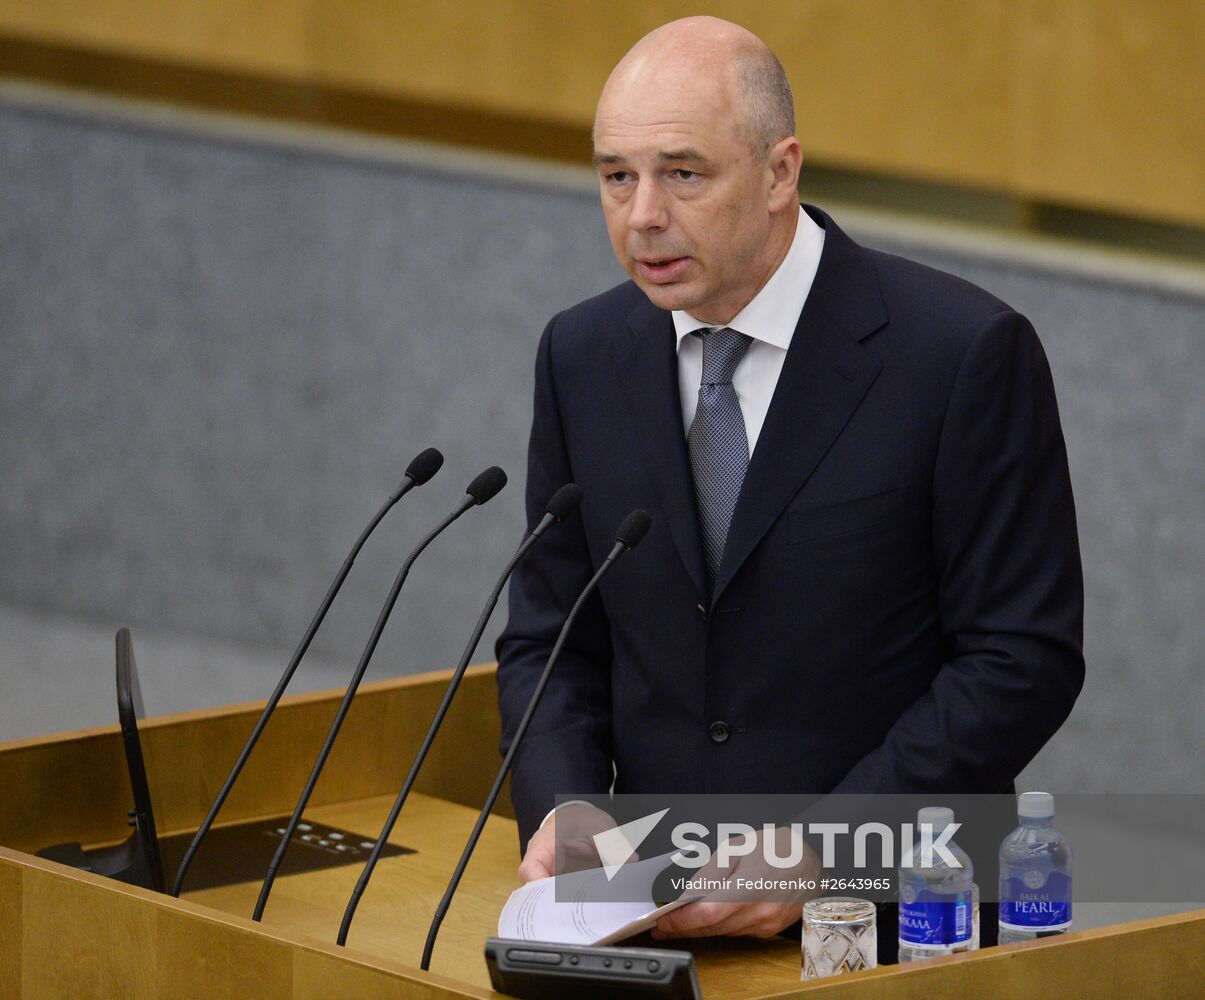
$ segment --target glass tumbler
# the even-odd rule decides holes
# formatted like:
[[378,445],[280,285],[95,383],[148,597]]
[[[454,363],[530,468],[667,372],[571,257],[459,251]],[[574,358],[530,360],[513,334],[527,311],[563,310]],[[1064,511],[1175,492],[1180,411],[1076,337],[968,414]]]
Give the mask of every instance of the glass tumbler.
[[877,967],[876,906],[870,901],[849,897],[822,897],[807,901],[803,906],[802,969],[801,979],[806,980],[826,977]]

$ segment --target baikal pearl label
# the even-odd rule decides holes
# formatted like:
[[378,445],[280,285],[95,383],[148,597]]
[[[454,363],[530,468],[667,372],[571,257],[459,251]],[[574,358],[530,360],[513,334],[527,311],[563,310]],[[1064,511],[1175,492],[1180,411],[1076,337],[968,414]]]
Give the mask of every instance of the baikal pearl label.
[[1001,923],[1015,927],[1051,930],[1062,929],[1069,925],[1072,919],[1071,878],[1067,874],[1057,871],[1046,873],[1036,870],[1027,870],[1002,879],[1000,884],[1001,894],[999,917]]

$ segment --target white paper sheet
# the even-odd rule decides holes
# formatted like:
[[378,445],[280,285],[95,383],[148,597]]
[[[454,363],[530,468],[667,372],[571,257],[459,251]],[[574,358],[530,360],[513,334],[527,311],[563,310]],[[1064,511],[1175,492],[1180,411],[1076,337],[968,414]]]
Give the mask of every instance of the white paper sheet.
[[[623,866],[609,883],[602,867],[529,882],[512,893],[499,916],[498,934],[507,938],[570,944],[611,944],[651,928],[661,916],[690,901],[687,896],[658,907],[652,897],[655,879],[670,863],[670,854]],[[622,895],[627,901],[601,901],[608,895]],[[559,881],[561,901],[556,899]]]

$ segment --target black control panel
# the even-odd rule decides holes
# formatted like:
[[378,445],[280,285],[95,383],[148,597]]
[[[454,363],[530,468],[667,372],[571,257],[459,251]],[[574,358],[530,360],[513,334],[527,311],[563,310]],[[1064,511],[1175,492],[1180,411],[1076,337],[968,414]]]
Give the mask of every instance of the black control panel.
[[682,1000],[696,1000],[700,996],[693,959],[689,952],[658,949],[567,945],[496,938],[486,940],[485,955],[493,988],[499,992],[526,1000],[564,997],[570,989],[575,1000],[587,1000],[630,996]]

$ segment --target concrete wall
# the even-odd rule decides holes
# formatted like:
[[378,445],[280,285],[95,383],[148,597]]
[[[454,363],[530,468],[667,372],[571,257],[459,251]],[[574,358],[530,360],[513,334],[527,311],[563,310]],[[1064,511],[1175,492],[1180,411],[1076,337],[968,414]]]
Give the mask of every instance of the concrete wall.
[[[520,500],[535,342],[552,312],[619,281],[590,184],[451,152],[439,165],[398,148],[242,133],[49,103],[9,88],[0,101],[0,602],[46,616],[233,642],[255,649],[255,688],[266,694],[351,544],[416,451],[435,444],[449,457],[444,472],[390,515],[368,544],[315,645],[316,659],[349,674],[405,551],[454,503],[478,469],[497,462],[511,474],[512,485],[490,506],[469,512],[417,565],[370,670],[371,678],[454,663],[494,577],[521,533]],[[1079,508],[1088,593],[1088,684],[1073,717],[1031,770],[1056,789],[1205,790],[1199,766],[1205,497],[1205,297],[1189,288],[1129,280],[1122,269],[987,248],[837,213],[859,239],[963,274],[1031,315],[1048,349],[1059,393]],[[203,692],[210,704],[232,700],[219,665],[207,671],[192,654],[187,671],[165,670],[156,683]],[[0,687],[40,666],[0,645]],[[182,701],[147,691],[149,703],[173,708]],[[25,677],[26,700],[40,697]]]

